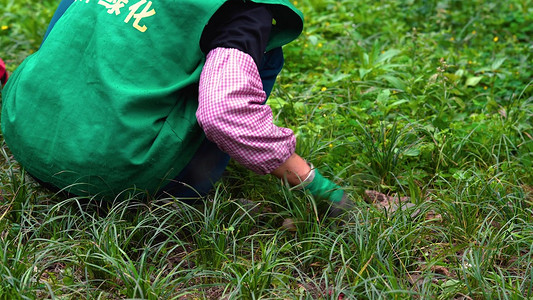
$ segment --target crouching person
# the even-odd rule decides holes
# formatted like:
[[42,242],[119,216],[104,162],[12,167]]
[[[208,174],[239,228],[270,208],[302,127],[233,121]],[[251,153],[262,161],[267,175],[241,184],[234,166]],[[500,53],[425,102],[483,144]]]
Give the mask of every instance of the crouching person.
[[271,108],[265,103],[283,64],[282,46],[296,38],[303,29],[303,15],[287,0],[263,0],[249,1],[235,0],[169,1],[165,0],[95,1],[63,0],[53,18],[40,49],[24,61],[14,73],[3,91],[2,128],[7,143],[15,157],[28,172],[43,184],[77,195],[113,197],[125,190],[133,187],[153,194],[187,197],[204,195],[221,176],[230,157],[259,174],[270,174],[284,179],[291,185],[304,187],[317,197],[330,202],[337,211],[349,206],[344,192],[295,153],[296,138],[290,129],[274,126]]

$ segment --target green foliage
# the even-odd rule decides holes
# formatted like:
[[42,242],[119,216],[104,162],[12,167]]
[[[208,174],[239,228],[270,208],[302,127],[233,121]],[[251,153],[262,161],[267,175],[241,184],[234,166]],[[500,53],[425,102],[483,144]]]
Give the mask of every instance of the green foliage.
[[51,18],[59,2],[48,0],[25,1],[11,0],[0,0],[0,7],[2,7],[0,14],[0,40],[2,59],[6,62],[8,69],[12,71],[23,59],[37,50],[40,44],[46,30],[46,26]]
[[[273,109],[277,124],[293,129],[298,138],[297,151],[346,189],[358,203],[356,209],[346,215],[343,223],[323,217],[323,203],[300,191],[290,191],[271,178],[258,176],[232,163],[228,175],[201,204],[190,206],[175,199],[141,200],[134,193],[125,200],[111,203],[53,195],[36,184],[16,162],[2,140],[0,150],[0,299],[66,298],[221,299],[341,299],[452,299],[528,299],[533,297],[532,255],[533,233],[533,90],[532,71],[533,3],[529,0],[492,1],[426,0],[422,1],[302,0],[293,2],[305,12],[306,24],[302,37],[285,47],[286,64],[268,103]],[[0,0],[0,54],[11,71],[37,49],[58,1]],[[392,213],[362,200],[365,188],[409,197],[415,208]],[[258,201],[261,213],[242,203],[240,197]],[[293,229],[282,228],[283,219],[293,219]]]

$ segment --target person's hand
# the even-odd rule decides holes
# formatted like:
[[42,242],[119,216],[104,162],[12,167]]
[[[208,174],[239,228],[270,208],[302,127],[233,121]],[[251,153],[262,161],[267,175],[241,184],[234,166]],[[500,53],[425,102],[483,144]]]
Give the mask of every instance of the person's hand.
[[331,218],[337,218],[341,216],[345,213],[354,209],[355,204],[346,192],[338,185],[323,176],[318,170],[319,169],[312,168],[310,176],[307,179],[307,184],[304,180],[304,189],[308,190],[315,198],[325,201],[330,205],[327,211],[327,216]]
[[295,153],[290,158],[285,161],[282,165],[271,173],[281,179],[283,183],[287,183],[294,189],[302,189],[306,190],[319,200],[327,203],[329,207],[327,215],[330,217],[337,217],[355,206],[353,200],[345,193],[341,187],[325,177],[311,164]]
[[353,210],[355,208],[355,204],[353,200],[350,198],[346,192],[344,192],[341,200],[337,202],[331,201],[330,207],[328,211],[327,216],[331,218],[337,218],[348,212]]

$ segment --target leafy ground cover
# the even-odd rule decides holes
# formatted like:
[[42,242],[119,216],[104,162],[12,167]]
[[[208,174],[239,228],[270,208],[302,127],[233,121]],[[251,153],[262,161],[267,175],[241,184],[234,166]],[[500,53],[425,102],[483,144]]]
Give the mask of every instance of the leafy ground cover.
[[[344,225],[319,215],[313,198],[301,192],[288,191],[272,178],[255,175],[235,164],[203,205],[189,206],[175,199],[147,199],[126,190],[126,200],[104,203],[94,199],[68,198],[46,192],[25,175],[2,142],[0,164],[0,298],[69,298],[280,299],[412,299],[528,299],[533,297],[533,171],[533,85],[533,5],[530,0],[490,1],[425,0],[421,1],[304,0],[294,2],[306,14],[306,29],[297,41],[285,47],[286,63],[269,103],[274,109],[278,124],[292,128],[299,137],[298,152],[341,183],[358,203]],[[57,1],[0,0],[0,54],[11,71],[28,55],[37,50]],[[366,196],[365,190],[374,190],[412,203],[411,207],[393,212]],[[261,214],[241,203],[240,198],[257,200]],[[281,226],[285,219],[294,220],[289,228]]]

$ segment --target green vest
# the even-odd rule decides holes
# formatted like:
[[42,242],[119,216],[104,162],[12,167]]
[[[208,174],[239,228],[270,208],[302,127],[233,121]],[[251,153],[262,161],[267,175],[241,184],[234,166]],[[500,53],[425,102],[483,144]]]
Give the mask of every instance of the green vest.
[[[78,195],[115,195],[128,188],[135,187],[153,193],[177,175],[189,161],[205,137],[196,120],[198,81],[206,58],[199,46],[202,31],[208,21],[225,0],[75,0],[55,26],[39,51],[26,59],[12,75],[3,92],[2,118],[1,123],[5,140],[15,157],[28,172],[39,179]],[[275,22],[267,50],[284,45],[297,37],[302,30],[303,20],[301,13],[287,0],[253,0],[260,3],[271,4]]]

